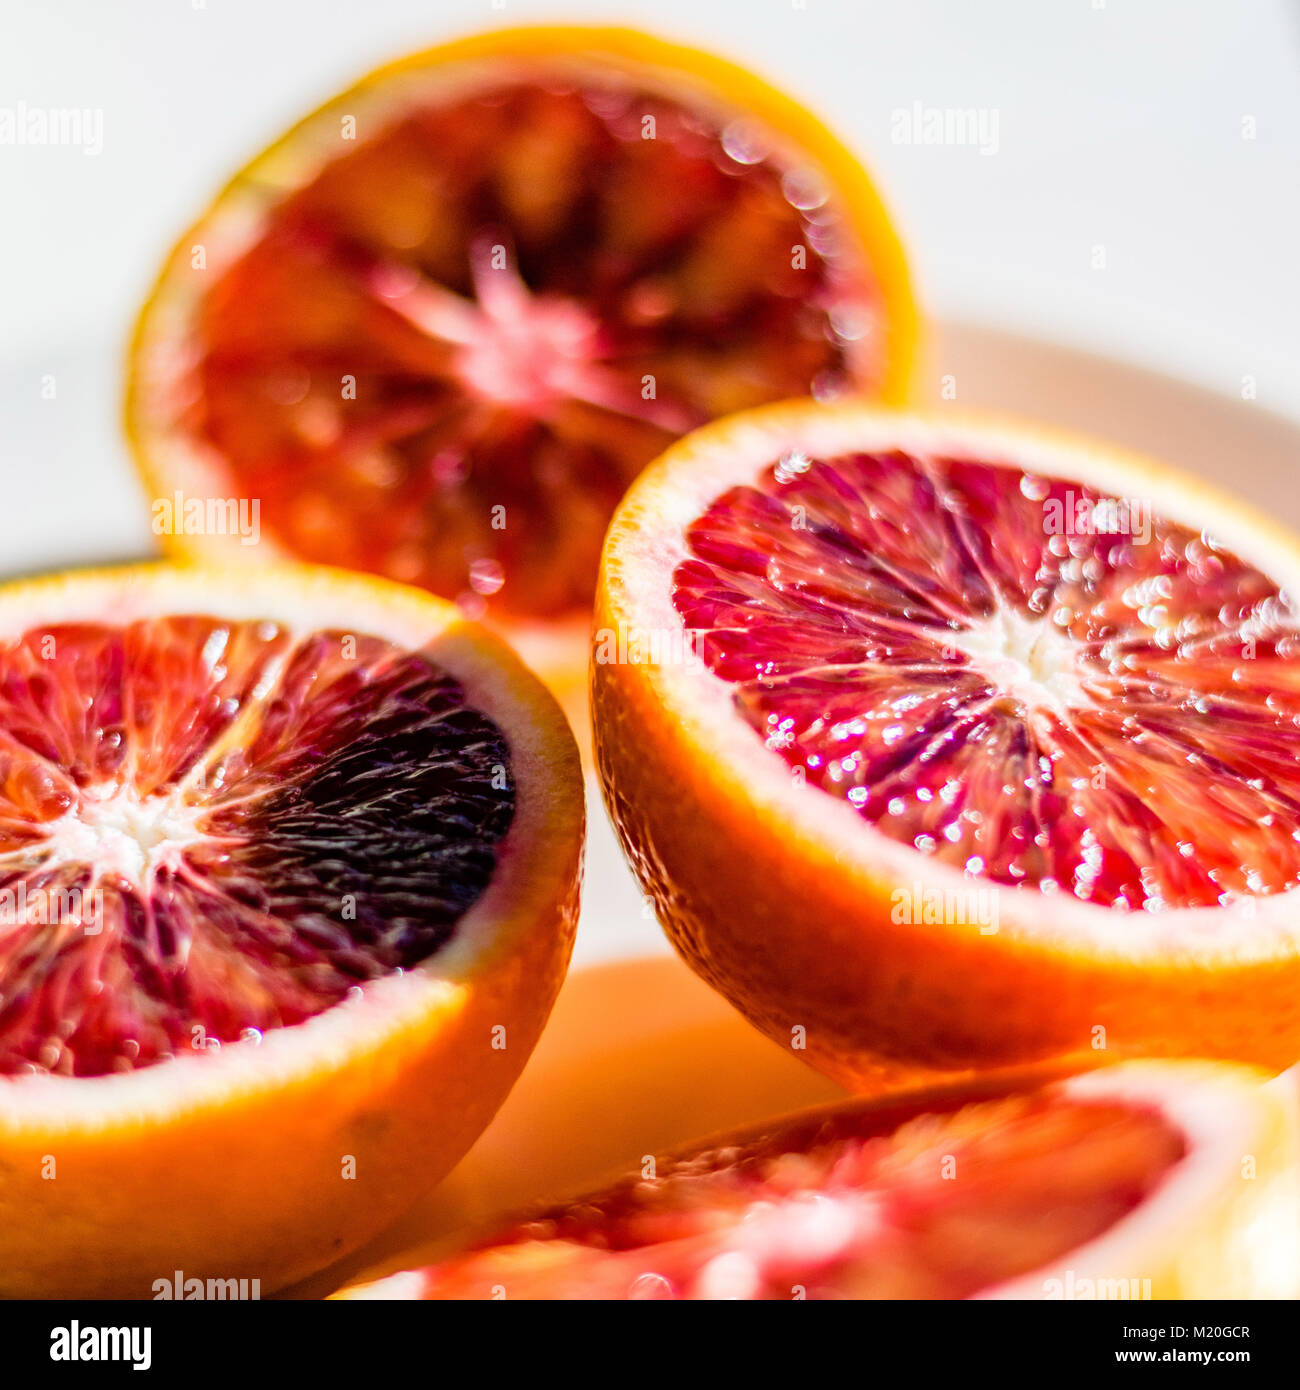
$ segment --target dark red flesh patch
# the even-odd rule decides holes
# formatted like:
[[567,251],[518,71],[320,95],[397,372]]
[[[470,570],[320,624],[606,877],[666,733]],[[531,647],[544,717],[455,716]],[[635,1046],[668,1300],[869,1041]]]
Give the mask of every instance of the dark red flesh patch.
[[[1273,581],[1206,535],[1156,516],[1142,498],[1108,498],[1082,485],[973,460],[891,454],[788,459],[717,499],[688,530],[689,557],[674,572],[674,604],[713,672],[735,686],[736,708],[770,748],[812,784],[847,802],[881,832],[976,877],[1123,908],[1198,907],[1280,892],[1300,884],[1300,642],[1293,604]],[[1050,700],[976,659],[962,644],[996,619],[1034,636],[1034,677],[1056,690]]]
[[1035,1093],[918,1116],[851,1104],[829,1118],[795,1122],[760,1138],[659,1163],[657,1173],[541,1213],[425,1273],[422,1294],[427,1298],[758,1299],[962,1298],[1050,1264],[1105,1232],[1144,1201],[1186,1151],[1183,1139],[1162,1116],[1112,1103],[1083,1104]]
[[[659,94],[588,84],[582,90],[518,83],[416,110],[383,130],[359,130],[358,141],[270,213],[262,238],[212,284],[198,309],[194,402],[180,425],[221,454],[241,495],[261,499],[261,522],[296,555],[390,575],[497,614],[552,617],[588,607],[605,524],[628,483],[671,439],[719,413],[794,395],[832,395],[850,380],[869,390],[885,364],[877,289],[847,246],[842,216],[802,171],[764,154],[754,128],[691,110]],[[486,350],[468,350],[488,307],[500,332]]]
[[141,1067],[186,1050],[208,1048],[312,1018],[370,979],[418,964],[443,946],[488,882],[515,804],[505,736],[431,660],[373,637],[321,630],[301,637],[272,622],[234,622],[188,615],[131,624],[52,627],[0,644],[0,1074],[40,1071],[86,1076]]

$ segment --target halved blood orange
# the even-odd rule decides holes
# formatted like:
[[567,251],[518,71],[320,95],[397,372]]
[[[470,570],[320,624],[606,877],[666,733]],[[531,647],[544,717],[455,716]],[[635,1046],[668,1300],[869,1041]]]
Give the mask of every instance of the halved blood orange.
[[582,783],[576,749],[557,704],[505,646],[439,599],[385,582],[302,566],[228,572],[150,567],[76,574],[0,588],[0,1293],[31,1296],[150,1295],[156,1278],[257,1278],[268,1292],[358,1244],[451,1167],[484,1127],[528,1058],[564,976],[575,921],[583,824]]
[[896,416],[864,407],[793,403],[718,422],[677,444],[636,483],[613,522],[604,554],[592,679],[597,757],[612,818],[669,934],[686,959],[769,1035],[847,1083],[893,1063],[947,1069],[1013,1064],[1073,1052],[1227,1057],[1282,1068],[1300,1056],[1300,693],[1300,554],[1293,539],[1166,469],[1100,445],[1001,422]]
[[[677,435],[719,414],[789,396],[859,390],[899,399],[910,375],[915,317],[901,250],[871,183],[854,158],[806,111],[738,66],[621,28],[554,27],[500,30],[440,46],[380,69],[306,119],[240,173],[175,248],[140,318],[130,361],[126,420],[137,458],[155,498],[258,498],[263,538],[258,549],[213,531],[165,537],[180,552],[242,561],[271,550],[386,575],[460,600],[472,614],[506,621],[537,668],[586,664],[572,633],[586,631],[603,530],[626,484]],[[567,619],[568,644],[550,624]]]
[[538,1211],[437,1264],[345,1290],[345,1298],[501,1299],[779,1299],[998,1298],[1059,1299],[1291,1296],[1300,1288],[1294,1209],[1286,1200],[1295,1179],[1284,1096],[1247,1069],[1187,1063],[1132,1063],[1061,1081],[981,1082],[829,1106],[709,1141],[662,1159],[647,1158],[639,1171],[597,1194]]

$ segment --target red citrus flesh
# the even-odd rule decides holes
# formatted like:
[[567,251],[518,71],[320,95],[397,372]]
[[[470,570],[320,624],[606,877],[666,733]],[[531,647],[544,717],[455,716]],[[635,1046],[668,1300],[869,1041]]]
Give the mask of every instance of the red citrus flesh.
[[661,1162],[655,1176],[629,1178],[604,1192],[541,1213],[418,1275],[396,1276],[406,1294],[433,1299],[513,1298],[674,1299],[960,1298],[1046,1266],[1106,1232],[1145,1201],[1186,1154],[1185,1138],[1159,1110],[1113,1099],[1077,1100],[1041,1090],[963,1104],[959,1098],[933,1100],[928,1106],[855,1102]]
[[527,81],[493,80],[408,110],[273,207],[256,242],[208,288],[197,311],[191,380],[178,407],[183,431],[219,454],[240,494],[260,498],[262,523],[289,552],[416,583],[499,617],[559,616],[589,604],[604,525],[628,482],[676,436],[717,414],[788,396],[877,388],[886,369],[881,295],[835,204],[810,170],[786,159],[761,124],[610,78],[540,75]]
[[1206,534],[1162,518],[1138,498],[1109,498],[1078,482],[975,459],[890,452],[811,457],[792,450],[748,484],[719,496],[687,530],[687,558],[675,569],[673,602],[710,670],[733,685],[737,712],[802,778],[850,804],[880,832],[967,873],[1123,910],[1220,905],[1280,892],[1300,884],[1300,634],[1292,601],[1274,582]]
[[33,629],[0,644],[0,1066],[3,1075],[37,1072],[90,1076],[145,1067],[179,1051],[246,1038],[318,1015],[369,978],[411,967],[443,946],[493,875],[496,846],[511,824],[514,806],[507,741],[490,719],[467,704],[461,687],[424,656],[375,637],[322,630],[298,633],[275,621],[228,621],[196,613],[129,623],[87,623]]

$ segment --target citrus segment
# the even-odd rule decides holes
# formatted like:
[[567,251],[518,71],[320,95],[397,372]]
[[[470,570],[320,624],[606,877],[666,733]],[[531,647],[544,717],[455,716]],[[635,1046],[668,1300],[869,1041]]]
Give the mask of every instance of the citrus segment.
[[957,1069],[1091,1051],[1225,1056],[1282,1068],[1300,1054],[1300,937],[1291,905],[1300,865],[1298,563],[1292,540],[1147,461],[1007,423],[922,419],[796,402],[717,422],[678,444],[634,486],[610,529],[598,602],[592,679],[597,758],[613,820],[669,934],[690,963],[771,1035],[848,1083],[896,1065]]
[[[345,1297],[608,1299],[796,1299],[1153,1297],[1280,1292],[1296,1264],[1283,1230],[1258,1228],[1287,1174],[1286,1137],[1278,1101],[1234,1069],[1138,1066],[1059,1083],[968,1087],[838,1105],[730,1135],[671,1156],[599,1193],[537,1212],[440,1264],[349,1290]],[[1241,1154],[1264,1144],[1259,1192],[1239,1178]]]
[[[127,420],[143,469],[161,496],[258,498],[266,540],[284,552],[388,575],[461,600],[469,611],[520,623],[586,615],[604,527],[625,485],[676,436],[718,414],[791,395],[862,390],[897,398],[909,374],[912,313],[900,251],[871,187],[850,156],[805,111],[734,66],[629,31],[555,28],[500,31],[419,54],[373,74],[304,122],[240,175],[177,250],[141,319],[132,360]],[[249,558],[238,537],[182,534],[177,547]]]
[[[506,649],[436,599],[380,582],[292,566],[231,575],[160,567],[72,576],[0,590],[0,1148],[5,1292],[147,1294],[149,1270],[260,1278],[267,1289],[306,1273],[362,1240],[459,1159],[509,1090],[553,1003],[572,943],[582,828],[582,793],[576,751],[556,706]],[[58,1164],[58,1183],[42,1182],[44,1156]]]
[[[502,731],[465,703],[463,690],[424,658],[375,639],[319,631],[293,638],[282,625],[179,615],[124,627],[89,625],[29,632],[0,650],[0,734],[31,754],[13,769],[60,782],[56,818],[23,818],[23,806],[0,797],[0,893],[35,906],[5,934],[4,1004],[0,1008],[0,1073],[39,1069],[86,1076],[147,1065],[191,1045],[195,1028],[215,1045],[312,1017],[376,974],[416,965],[441,946],[486,885],[514,807]],[[41,699],[50,690],[90,712],[68,731],[64,706]],[[76,921],[49,920],[66,900]]]

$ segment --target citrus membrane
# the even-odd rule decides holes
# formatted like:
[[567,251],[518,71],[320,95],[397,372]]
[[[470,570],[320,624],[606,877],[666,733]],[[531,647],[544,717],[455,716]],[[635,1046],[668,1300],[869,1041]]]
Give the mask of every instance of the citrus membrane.
[[1122,910],[1221,905],[1294,888],[1300,879],[1300,633],[1293,600],[1275,581],[1204,529],[1168,520],[1143,496],[1114,497],[1078,478],[1042,475],[996,459],[894,449],[820,455],[791,450],[714,500],[686,530],[686,554],[673,573],[673,603],[710,671],[733,686],[736,711],[806,782],[847,803],[881,833],[971,875]]
[[117,624],[107,621],[43,625],[0,639],[0,912],[10,909],[0,933],[0,1072],[91,1076],[149,1066],[180,1051],[250,1038],[313,1017],[371,978],[412,967],[442,948],[487,884],[514,810],[510,752],[502,732],[431,658],[377,637],[193,612]]
[[898,248],[861,170],[808,115],[729,64],[620,30],[539,29],[485,35],[384,68],[302,124],[237,179],[178,250],[141,322],[128,419],[155,487],[257,499],[268,544],[297,556],[384,574],[458,599],[472,615],[525,621],[586,613],[607,518],[629,481],[676,436],[721,413],[793,395],[834,396],[849,388],[895,397],[907,372],[910,307]]
[[[1186,1275],[1232,1286],[1231,1262],[1197,1271],[1182,1240],[1217,1206],[1221,1187],[1249,1188],[1236,1177],[1240,1143],[1252,1131],[1251,1102],[1233,1093],[1232,1072],[1102,1073],[1062,1083],[971,1087],[843,1103],[713,1140],[657,1161],[605,1190],[533,1214],[431,1267],[399,1274],[349,1292],[353,1298],[840,1299],[1094,1296],[1099,1277],[1134,1298],[1167,1295],[1164,1272],[1183,1258]],[[1224,1256],[1252,1218],[1243,1210],[1218,1249]],[[1095,1292],[1065,1293],[1070,1278]],[[1276,1156],[1265,1163],[1272,1178],[1283,1172]]]

